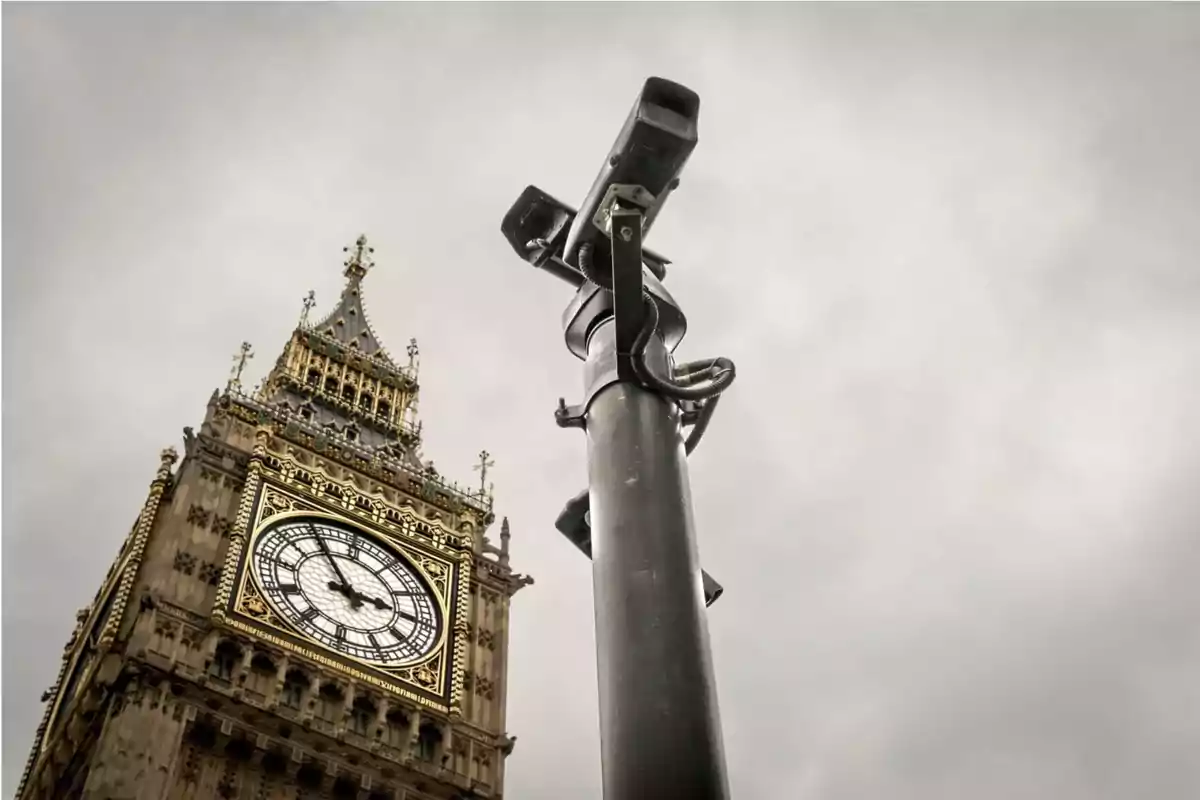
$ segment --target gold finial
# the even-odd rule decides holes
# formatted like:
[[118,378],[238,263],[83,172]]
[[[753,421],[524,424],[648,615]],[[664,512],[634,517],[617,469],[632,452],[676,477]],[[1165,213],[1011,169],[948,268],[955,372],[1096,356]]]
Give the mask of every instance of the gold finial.
[[406,350],[409,360],[408,368],[415,371],[416,367],[417,359],[419,356],[419,348],[416,338],[411,338]]
[[[345,263],[346,269],[345,274],[349,277],[356,277],[361,278],[373,265],[369,255],[374,252],[374,248],[367,245],[367,239],[364,233],[357,239],[353,248],[353,253]],[[351,247],[343,247],[343,252],[351,252]]]
[[480,491],[481,496],[487,489],[487,475],[488,469],[494,465],[494,461],[490,460],[490,454],[484,449],[479,455],[479,464],[475,465],[472,469],[479,471],[481,480]]
[[165,481],[169,480],[171,473],[171,468],[175,464],[179,457],[177,450],[173,446],[169,446],[160,452],[160,466],[156,474],[156,481]]
[[230,391],[236,387],[239,391],[241,387],[240,379],[245,366],[248,359],[252,358],[254,354],[251,350],[251,345],[247,342],[243,342],[239,349],[239,353],[233,357],[234,364],[227,387]]
[[306,324],[310,310],[315,306],[315,290],[310,290],[303,300],[303,309],[300,321],[300,325],[303,326]]

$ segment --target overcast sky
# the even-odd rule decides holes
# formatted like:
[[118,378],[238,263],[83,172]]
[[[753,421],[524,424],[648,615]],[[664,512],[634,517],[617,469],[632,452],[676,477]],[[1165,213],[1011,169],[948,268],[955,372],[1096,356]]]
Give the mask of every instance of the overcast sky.
[[250,383],[266,374],[313,288],[322,314],[341,290],[341,248],[365,231],[377,249],[365,293],[374,327],[394,354],[419,338],[426,456],[464,483],[481,448],[494,453],[498,510],[512,519],[514,566],[538,580],[514,600],[508,728],[518,736],[506,793],[515,800],[601,796],[590,566],[551,526],[564,501],[585,486],[584,437],[553,425],[557,397],[579,398],[582,370],[563,345],[558,320],[569,290],[518,261],[497,231],[502,215],[529,182],[575,204],[583,197],[644,78],[661,74],[701,94],[700,144],[648,244],[677,262],[667,282],[691,319],[681,357],[731,356],[739,373],[691,465],[702,561],[728,590],[709,614],[732,789],[737,797],[809,800],[1190,800],[1200,795],[1200,161],[1200,9],[1194,6],[386,5],[77,6],[4,4],[3,15],[3,793],[12,796],[76,609],[88,603],[142,503],[160,451],[197,423],[243,338],[255,345]]

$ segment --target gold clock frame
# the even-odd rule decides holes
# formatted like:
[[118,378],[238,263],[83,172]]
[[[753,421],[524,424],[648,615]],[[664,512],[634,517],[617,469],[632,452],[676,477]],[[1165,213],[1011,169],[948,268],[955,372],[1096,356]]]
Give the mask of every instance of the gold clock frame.
[[[270,618],[270,625],[292,632],[293,636],[303,638],[325,650],[331,649],[289,623],[263,591],[263,580],[254,557],[254,548],[266,533],[291,519],[323,519],[344,528],[351,528],[400,556],[428,588],[440,615],[438,636],[431,649],[410,661],[392,664],[382,664],[334,650],[338,657],[358,662],[369,668],[390,672],[399,669],[419,667],[444,650],[450,629],[450,609],[448,585],[454,573],[454,565],[449,560],[414,553],[390,537],[384,537],[365,527],[329,513],[308,509],[298,509],[293,505],[293,511],[281,511],[267,517],[260,511],[252,533],[246,544],[246,555],[238,588],[239,610],[265,620]],[[259,503],[259,510],[270,505]],[[268,499],[272,492],[268,488]]]
[[[461,537],[437,522],[422,519],[409,508],[389,509],[385,518],[383,505],[375,500],[365,512],[359,499],[362,492],[351,483],[335,481],[320,470],[266,453],[264,437],[259,436],[235,520],[214,608],[214,617],[222,624],[321,665],[338,670],[349,677],[443,713],[461,714],[470,592],[470,550],[462,547]],[[320,516],[357,529],[404,555],[430,587],[444,619],[438,646],[425,657],[402,666],[386,667],[335,652],[286,624],[272,610],[255,585],[251,556],[256,539],[268,527],[286,516]],[[332,484],[340,490],[334,503],[316,491]],[[405,533],[405,528],[427,533],[428,543]]]

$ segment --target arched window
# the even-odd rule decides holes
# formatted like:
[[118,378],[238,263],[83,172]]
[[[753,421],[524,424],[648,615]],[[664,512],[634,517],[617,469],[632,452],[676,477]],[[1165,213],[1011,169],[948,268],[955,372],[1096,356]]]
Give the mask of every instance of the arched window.
[[251,660],[251,669],[257,673],[265,675],[271,675],[275,673],[277,669],[275,664],[267,654],[263,653],[256,653]]
[[433,723],[424,723],[419,727],[418,738],[418,755],[421,760],[432,762],[436,759],[438,747],[442,739],[441,731]]
[[351,716],[351,729],[356,733],[363,736],[369,736],[371,727],[377,712],[375,705],[367,697],[359,697],[354,700]]
[[409,735],[410,718],[403,709],[396,708],[389,711],[386,718],[387,724],[387,744],[394,747],[400,747],[406,742]]
[[335,395],[338,393],[339,387],[339,381],[333,376],[326,377],[324,387],[326,392]]
[[287,671],[280,699],[281,704],[294,710],[300,710],[305,692],[309,684],[308,675],[297,669]]
[[318,716],[329,723],[335,721],[340,711],[344,694],[339,687],[330,682],[321,686],[318,696]]
[[209,675],[220,680],[227,681],[232,679],[233,672],[242,653],[241,647],[229,640],[222,640],[218,645],[209,668]]
[[311,386],[319,386],[321,379],[321,372],[316,369],[309,369],[307,376],[307,384]]

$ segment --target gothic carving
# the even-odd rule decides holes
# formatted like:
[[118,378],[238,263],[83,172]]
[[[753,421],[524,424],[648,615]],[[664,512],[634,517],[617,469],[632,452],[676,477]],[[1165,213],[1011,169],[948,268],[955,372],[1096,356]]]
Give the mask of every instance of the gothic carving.
[[297,509],[296,500],[280,492],[267,489],[264,493],[260,515],[260,521],[264,522],[280,514],[295,510],[312,510],[310,506]]
[[180,551],[175,554],[173,568],[177,571],[189,576],[193,575],[196,567],[196,558],[192,555],[184,551]]
[[282,622],[275,616],[252,583],[247,582],[243,587],[239,607],[239,611],[253,618],[274,626],[282,628]]
[[98,639],[99,646],[108,646],[115,638],[117,627],[127,605],[145,549],[165,488],[170,484],[172,476],[171,468],[178,459],[178,453],[170,446],[160,453],[160,465],[135,528],[120,580],[113,597],[112,610]]
[[382,450],[366,449],[359,443],[346,440],[342,435],[334,434],[340,440],[337,447],[330,447],[330,437],[302,418],[298,419],[288,410],[262,404],[249,398],[239,397],[237,402],[222,398],[230,415],[257,423],[260,418],[271,420],[275,429],[281,434],[285,431],[299,431],[289,436],[303,446],[321,452],[346,465],[393,484],[403,475],[407,478],[403,488],[437,505],[451,514],[471,513],[491,523],[491,496],[480,496],[478,492],[468,492],[446,481],[435,472],[419,472],[410,465],[387,454]]
[[208,527],[210,512],[196,504],[192,504],[189,508],[186,521],[190,524],[194,524],[200,527]]
[[215,563],[205,562],[200,566],[199,573],[199,578],[210,585],[215,586],[219,585],[219,579],[221,572],[221,567]]
[[176,637],[179,626],[173,621],[167,618],[160,617],[156,617],[154,627],[154,634],[166,640],[173,641]]

